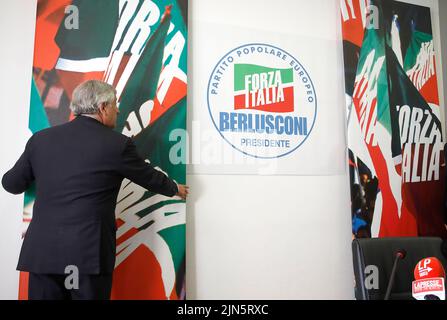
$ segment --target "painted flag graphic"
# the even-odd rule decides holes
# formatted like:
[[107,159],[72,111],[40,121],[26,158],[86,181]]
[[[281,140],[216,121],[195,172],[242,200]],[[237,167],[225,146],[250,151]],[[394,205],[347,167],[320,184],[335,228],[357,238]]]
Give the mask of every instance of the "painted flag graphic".
[[[383,204],[381,210],[381,216],[374,215],[374,219],[380,219],[380,236],[400,235],[399,236],[409,235],[415,228],[412,223],[401,216],[401,187],[399,169],[395,164],[391,150],[392,130],[393,122],[391,121],[389,101],[386,58],[385,53],[385,43],[386,31],[384,27],[383,18],[380,19],[379,29],[370,28],[366,30],[360,54],[352,99],[353,103],[353,112],[352,121],[357,121],[361,130],[362,139],[369,153],[365,156],[370,157],[373,167],[369,169],[378,178],[381,200]],[[379,17],[383,17],[382,7],[378,1]]]
[[261,66],[249,64],[235,64],[234,69],[234,89],[235,93],[234,102],[234,109],[239,110],[243,109],[250,110],[256,110],[268,112],[285,113],[294,111],[294,102],[293,69],[277,69]]
[[[373,0],[341,0],[342,8],[347,108],[348,112],[348,145],[350,150],[351,210],[354,237],[368,237],[431,236],[445,237],[447,233],[443,207],[444,173],[443,146],[434,49],[429,8],[395,1]],[[378,26],[359,28],[361,16],[354,9],[359,7],[365,7],[371,21]]]
[[443,219],[444,188],[436,187],[441,183],[440,179],[443,175],[440,165],[444,157],[443,153],[442,132],[439,116],[439,107],[431,108],[403,70],[396,56],[391,48],[387,47],[387,57],[388,75],[390,87],[390,101],[392,121],[397,124],[393,133],[392,143],[393,153],[400,156],[402,160],[401,168],[403,209],[416,221],[418,235],[428,235],[442,237],[446,237],[446,232]]
[[[95,79],[106,81],[116,88],[120,112],[116,130],[133,139],[140,155],[154,166],[182,185],[186,182],[185,161],[172,163],[169,157],[172,152],[182,160],[182,141],[172,141],[169,136],[173,130],[186,130],[187,60],[187,12],[188,4],[186,0],[172,0],[168,2],[159,0],[39,0],[37,10],[36,35],[29,127],[33,133],[47,127],[67,122],[73,118],[69,109],[72,91],[77,85],[86,80]],[[117,245],[115,270],[113,280],[112,299],[185,299],[185,240],[186,204],[178,198],[168,198],[142,188],[127,180],[123,180],[115,211],[117,230],[116,239]],[[31,218],[35,192],[31,187],[25,195],[24,220],[25,230]],[[79,9],[79,29],[66,27],[65,22],[69,14],[65,10],[71,4]],[[27,299],[27,273],[21,273],[19,299]]]
[[431,103],[439,106],[439,96],[437,83],[436,62],[434,46],[433,40],[433,36],[424,32],[418,31],[414,25],[412,25],[411,42],[404,61],[404,69],[414,85],[428,103]]

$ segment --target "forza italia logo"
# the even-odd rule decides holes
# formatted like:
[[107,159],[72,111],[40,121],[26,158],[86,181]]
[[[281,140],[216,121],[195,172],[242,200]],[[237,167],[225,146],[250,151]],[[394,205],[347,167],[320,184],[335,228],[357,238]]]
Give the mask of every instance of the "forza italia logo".
[[247,109],[281,113],[294,111],[294,104],[293,69],[277,69],[250,64],[234,64],[234,110],[240,110]]
[[224,140],[237,150],[248,156],[257,158],[270,159],[286,156],[294,152],[306,141],[313,129],[317,114],[317,97],[311,78],[299,61],[283,49],[267,44],[248,44],[232,50],[228,53],[218,62],[210,76],[207,92],[207,100],[210,117],[215,127]]

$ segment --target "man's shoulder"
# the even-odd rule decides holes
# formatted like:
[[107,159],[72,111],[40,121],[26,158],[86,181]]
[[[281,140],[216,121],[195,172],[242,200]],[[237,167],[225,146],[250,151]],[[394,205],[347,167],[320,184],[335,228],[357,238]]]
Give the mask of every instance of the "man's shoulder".
[[99,126],[89,127],[93,129],[89,129],[82,128],[83,132],[77,137],[75,137],[79,132],[75,122],[71,121],[63,124],[61,124],[46,128],[34,133],[29,140],[29,143],[35,142],[40,143],[48,140],[52,140],[60,138],[66,139],[67,138],[73,139],[73,141],[86,139],[90,140],[94,140],[98,139],[102,141],[107,141],[111,144],[117,146],[125,146],[129,138],[123,134],[101,125]]
[[111,137],[110,138],[112,141],[112,139],[116,141],[116,143],[118,143],[124,145],[126,144],[129,139],[128,137],[121,133],[114,130],[108,129],[106,134]]
[[65,124],[60,124],[56,125],[46,128],[40,130],[33,133],[29,140],[29,143],[40,143],[53,137],[61,137],[63,134],[68,123],[63,123]]
[[29,140],[31,142],[38,140],[43,139],[48,136],[53,134],[57,134],[57,132],[59,129],[59,125],[57,126],[55,126],[42,129],[33,133]]

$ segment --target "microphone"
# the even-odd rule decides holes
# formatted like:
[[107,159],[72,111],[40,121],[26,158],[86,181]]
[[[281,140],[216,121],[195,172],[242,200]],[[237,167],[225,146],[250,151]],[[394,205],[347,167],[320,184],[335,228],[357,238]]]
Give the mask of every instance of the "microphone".
[[404,249],[400,249],[396,251],[395,256],[394,262],[392,270],[387,288],[384,300],[389,300],[389,299],[394,282],[397,266],[399,260],[403,260],[406,256],[406,252]]
[[412,282],[412,296],[417,300],[445,300],[445,270],[440,260],[435,257],[429,257],[419,261],[414,270],[415,281]]

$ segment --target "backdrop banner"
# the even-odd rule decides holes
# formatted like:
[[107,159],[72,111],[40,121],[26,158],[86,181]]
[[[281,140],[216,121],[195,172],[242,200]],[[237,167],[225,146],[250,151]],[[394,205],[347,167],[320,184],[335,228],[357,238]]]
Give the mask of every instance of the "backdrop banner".
[[447,237],[444,200],[444,179],[445,162],[436,66],[436,52],[433,39],[430,8],[389,0],[341,0],[345,70],[345,83],[347,102],[349,159],[352,207],[352,230],[354,237],[431,236]]
[[[29,126],[33,133],[42,129],[64,123],[73,119],[69,106],[72,93],[75,87],[83,81],[94,79],[106,81],[116,88],[120,112],[118,117],[116,130],[133,138],[139,152],[153,165],[181,184],[186,182],[186,168],[184,159],[185,141],[172,133],[186,131],[187,59],[187,0],[94,0],[38,0]],[[112,292],[112,299],[185,299],[185,202],[155,194],[125,179],[118,196],[116,211],[117,235],[117,253]],[[25,194],[24,219],[24,233],[32,217],[34,193],[32,188]],[[27,274],[21,273],[19,299],[27,299]]]

